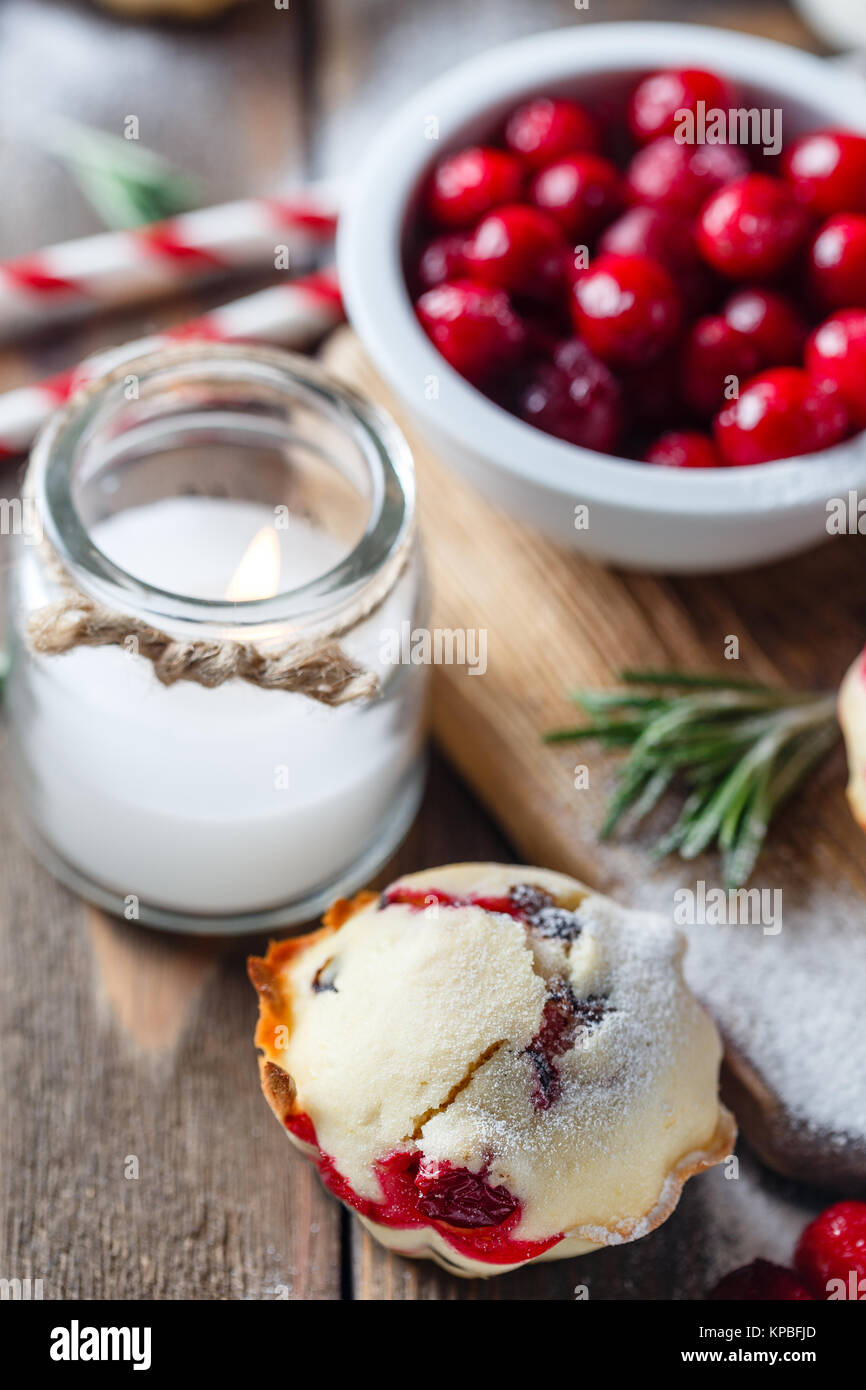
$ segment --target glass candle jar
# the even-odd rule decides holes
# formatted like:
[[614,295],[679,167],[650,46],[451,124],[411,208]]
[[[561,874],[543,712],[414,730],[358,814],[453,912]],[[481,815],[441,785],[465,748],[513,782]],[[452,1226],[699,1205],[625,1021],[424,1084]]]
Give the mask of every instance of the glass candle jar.
[[[117,362],[51,422],[33,448],[26,499],[44,534],[19,537],[11,593],[11,661],[6,700],[25,826],[39,856],[60,879],[103,907],[160,927],[211,932],[258,930],[310,919],[335,897],[360,887],[385,862],[410,825],[422,792],[425,666],[389,664],[387,634],[426,623],[427,586],[414,534],[414,477],[409,447],[391,421],[302,358],[271,350],[192,343]],[[328,696],[329,659],[307,689],[267,685],[286,651],[318,650],[323,640],[357,676]],[[33,640],[71,590],[111,619],[64,649]],[[241,657],[242,674],[210,684],[215,656]],[[174,670],[153,659],[168,640]],[[352,699],[355,680],[367,693]]]

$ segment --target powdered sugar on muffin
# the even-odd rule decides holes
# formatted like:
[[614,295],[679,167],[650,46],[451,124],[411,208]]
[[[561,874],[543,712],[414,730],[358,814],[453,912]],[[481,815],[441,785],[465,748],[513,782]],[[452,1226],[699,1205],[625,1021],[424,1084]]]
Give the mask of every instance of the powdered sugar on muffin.
[[381,1240],[410,1254],[431,1254],[463,1272],[488,1273],[533,1259],[571,1254],[643,1235],[670,1214],[685,1178],[725,1156],[733,1144],[733,1123],[716,1098],[721,1047],[713,1023],[682,981],[682,937],[660,918],[624,910],[569,878],[533,868],[458,864],[401,879],[381,896],[342,906],[314,936],[276,946],[250,969],[263,1003],[256,1041],[262,1051],[265,1094],[291,1134],[317,1161],[328,1186],[357,1210]]

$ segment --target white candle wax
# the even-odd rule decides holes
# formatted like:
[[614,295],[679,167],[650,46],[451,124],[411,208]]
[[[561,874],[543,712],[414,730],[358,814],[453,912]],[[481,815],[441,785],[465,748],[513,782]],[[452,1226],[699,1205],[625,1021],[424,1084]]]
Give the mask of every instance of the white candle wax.
[[[116,647],[75,649],[61,656],[33,658],[13,685],[12,698],[21,703],[19,753],[37,823],[48,844],[76,871],[119,895],[172,911],[215,915],[267,910],[302,897],[339,876],[363,855],[406,792],[418,755],[424,672],[419,667],[387,668],[380,659],[381,634],[412,615],[418,573],[411,564],[379,610],[341,640],[348,653],[402,691],[401,697],[330,708],[297,693],[263,690],[237,679],[211,690],[187,681],[163,688],[147,660]],[[132,508],[95,525],[92,540],[120,567],[155,586],[199,598],[223,598],[253,537],[262,527],[273,527],[274,512],[266,506],[217,498],[179,497]],[[338,561],[344,547],[332,537],[293,517],[285,531],[275,531],[281,574],[267,592],[287,590],[316,576]],[[23,599],[28,612],[49,599],[37,557],[31,550],[23,559]]]
[[274,509],[252,501],[194,496],[168,498],[122,511],[96,524],[90,533],[94,544],[118,566],[149,585],[192,598],[218,600],[236,596],[230,592],[233,579],[256,537],[263,531],[273,538],[280,564],[272,573],[268,562],[257,586],[253,576],[247,597],[264,597],[296,587],[324,573],[341,560],[347,548],[336,538],[295,517],[283,529],[274,526]]

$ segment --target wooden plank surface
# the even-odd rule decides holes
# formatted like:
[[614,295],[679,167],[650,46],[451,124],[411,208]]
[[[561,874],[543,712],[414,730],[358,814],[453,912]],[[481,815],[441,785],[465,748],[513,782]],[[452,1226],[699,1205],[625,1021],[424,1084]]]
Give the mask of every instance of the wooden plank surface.
[[[689,1186],[677,1216],[647,1242],[482,1283],[457,1281],[432,1267],[386,1256],[322,1191],[311,1168],[290,1151],[259,1095],[251,1040],[255,1006],[242,959],[262,944],[173,939],[106,919],[84,906],[32,862],[17,839],[15,806],[0,767],[0,1047],[1,1277],[43,1278],[45,1297],[372,1299],[569,1299],[579,1278],[595,1297],[700,1297],[719,1273],[758,1254],[784,1262],[816,1195],[773,1178],[746,1155],[737,1185],[711,1175]],[[111,130],[130,111],[141,118],[142,140],[203,177],[214,199],[285,184],[300,173],[345,170],[393,103],[452,62],[513,34],[576,20],[572,1],[430,0],[293,0],[288,12],[254,4],[208,26],[130,25],[87,6],[16,0],[0,8],[0,168],[9,197],[0,224],[0,255],[14,254],[97,226],[66,176],[32,145],[49,112],[64,112]],[[638,579],[626,585],[628,620],[620,652],[593,623],[582,639],[614,660],[659,652],[681,657],[682,612],[709,656],[746,577],[725,586],[683,581],[666,586],[664,603]],[[500,831],[438,758],[423,811],[387,877],[456,858],[502,858],[512,854]],[[0,358],[0,389],[68,365],[87,351],[196,311],[220,291],[135,316],[95,322],[82,333],[59,333]],[[751,594],[749,650],[767,649],[775,666],[793,679],[832,675],[801,641],[796,604],[817,577],[808,564],[781,613],[771,591]],[[806,33],[782,2],[750,6],[666,0],[651,7],[653,18],[701,18],[801,40]],[[648,16],[643,0],[595,0],[580,22]],[[832,579],[851,593],[859,561],[841,545]],[[828,612],[838,666],[848,631]],[[815,854],[808,827],[793,829],[806,864]],[[524,761],[531,776],[538,746],[527,736]],[[536,730],[543,708],[529,702],[524,715]],[[14,491],[15,469],[0,477],[2,496]],[[449,738],[450,707],[441,711],[440,736]],[[565,827],[575,808],[562,788]]]
[[[179,940],[112,921],[81,904],[32,862],[15,834],[16,813],[4,766],[0,804],[0,963],[3,1065],[0,1085],[1,1276],[42,1278],[45,1298],[247,1298],[338,1299],[341,1291],[341,1213],[306,1165],[289,1164],[288,1147],[261,1099],[251,1038],[256,1009],[243,964],[249,944]],[[305,177],[307,32],[301,14],[250,5],[211,27],[135,26],[87,5],[27,3],[0,8],[0,169],[8,196],[0,226],[0,256],[15,254],[99,227],[68,176],[34,145],[52,113],[62,113],[117,133],[126,114],[138,115],[142,141],[203,180],[208,201],[270,190]],[[0,357],[0,389],[69,365],[86,353],[189,315],[232,294],[224,284],[206,293],[44,336]],[[17,471],[9,465],[2,472],[1,495],[13,495]],[[124,1176],[136,1158],[138,1178]]]

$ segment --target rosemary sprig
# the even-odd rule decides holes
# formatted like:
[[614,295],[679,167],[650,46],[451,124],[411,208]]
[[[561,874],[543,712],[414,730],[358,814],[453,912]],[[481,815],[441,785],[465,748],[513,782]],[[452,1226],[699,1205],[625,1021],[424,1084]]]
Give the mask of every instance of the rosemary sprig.
[[63,162],[103,222],[112,229],[124,229],[163,219],[197,206],[202,200],[202,190],[194,179],[178,170],[160,156],[136,142],[65,119],[54,122],[44,132],[40,142]]
[[[834,694],[787,692],[756,683],[677,671],[623,671],[627,692],[574,691],[570,699],[590,717],[587,723],[550,732],[543,737],[549,743],[595,738],[605,748],[630,747],[599,835],[607,838],[627,813],[636,825],[655,808],[673,783],[685,793],[677,820],[654,845],[657,858],[675,852],[689,860],[715,844],[721,853],[724,881],[731,888],[745,884],[761,851],[772,818],[839,737]],[[636,693],[633,686],[648,686],[648,692]]]

